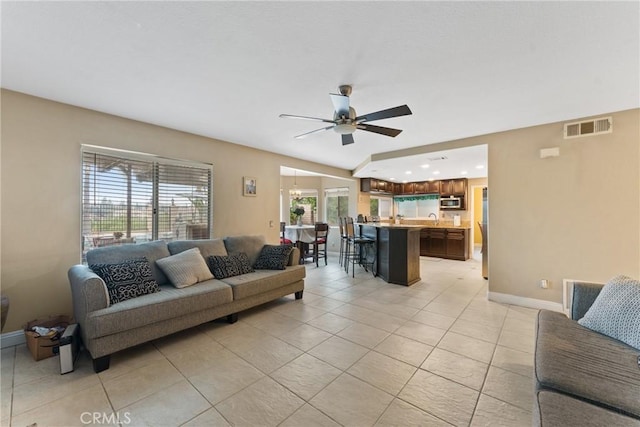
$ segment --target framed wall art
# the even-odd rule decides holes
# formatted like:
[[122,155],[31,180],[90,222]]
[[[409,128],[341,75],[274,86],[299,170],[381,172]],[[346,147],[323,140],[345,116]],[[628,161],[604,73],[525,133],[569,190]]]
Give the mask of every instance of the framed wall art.
[[257,194],[257,181],[255,177],[249,177],[245,176],[244,178],[243,176],[243,196],[256,196]]

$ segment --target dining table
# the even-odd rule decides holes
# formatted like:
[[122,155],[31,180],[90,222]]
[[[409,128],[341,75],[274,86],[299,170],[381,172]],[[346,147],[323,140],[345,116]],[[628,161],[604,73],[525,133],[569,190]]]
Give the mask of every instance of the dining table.
[[300,249],[301,259],[301,263],[304,263],[304,259],[305,259],[309,249],[309,244],[313,243],[315,239],[315,225],[286,225],[284,233],[286,239],[288,239],[296,245]]

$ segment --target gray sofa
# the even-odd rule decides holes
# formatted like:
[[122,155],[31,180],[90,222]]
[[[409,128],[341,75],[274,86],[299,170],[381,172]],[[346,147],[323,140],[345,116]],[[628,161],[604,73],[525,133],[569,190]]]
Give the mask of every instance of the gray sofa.
[[535,385],[533,418],[535,426],[631,426],[640,427],[640,351],[622,342],[593,331],[578,324],[577,320],[583,317],[598,295],[604,285],[584,282],[574,284],[571,319],[560,313],[544,310],[540,311],[537,318],[534,372]]
[[87,253],[87,265],[121,262],[146,256],[160,291],[110,305],[104,281],[86,265],[74,265],[68,273],[72,294],[74,317],[79,325],[82,339],[93,360],[94,370],[98,372],[108,369],[111,353],[226,316],[229,323],[236,322],[238,312],[290,294],[295,294],[296,299],[302,298],[304,286],[305,268],[299,264],[299,251],[294,247],[285,270],[260,270],[219,280],[211,279],[183,288],[175,288],[154,261],[197,247],[205,260],[211,255],[233,255],[242,252],[246,253],[252,266],[266,242],[264,236],[235,236],[222,239],[175,241],[171,242],[157,241],[142,244],[105,247],[92,250]]

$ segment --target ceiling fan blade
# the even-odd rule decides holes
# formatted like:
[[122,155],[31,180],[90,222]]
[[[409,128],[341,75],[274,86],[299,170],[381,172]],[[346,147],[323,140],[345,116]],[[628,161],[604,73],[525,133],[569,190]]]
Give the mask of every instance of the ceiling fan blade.
[[334,128],[334,125],[318,129],[305,133],[298,135],[293,138],[298,139],[300,139],[305,137],[311,134],[320,132],[328,130]]
[[360,123],[361,122],[378,120],[407,115],[413,114],[407,105],[400,106],[367,114],[362,116],[356,117],[356,121]]
[[358,124],[356,128],[363,130],[388,136],[395,137],[403,131],[401,130],[392,128],[376,126],[367,124]]
[[329,123],[336,123],[332,120],[319,118],[304,116],[294,115],[284,114],[280,114],[279,117],[282,118],[286,118],[301,119],[306,120],[319,121]]
[[334,106],[334,110],[339,117],[344,116],[349,117],[349,97],[344,95],[336,94],[330,94],[331,99]]
[[342,146],[352,144],[355,142],[352,134],[342,134]]

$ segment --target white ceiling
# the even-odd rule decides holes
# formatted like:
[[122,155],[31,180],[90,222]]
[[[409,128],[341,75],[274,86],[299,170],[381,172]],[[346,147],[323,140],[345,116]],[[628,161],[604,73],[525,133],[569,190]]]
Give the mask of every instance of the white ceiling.
[[[359,166],[384,171],[379,178],[403,180],[407,169],[417,181],[423,157],[365,164],[372,154],[523,127],[640,107],[640,2],[119,2],[1,2],[2,27],[2,87],[74,105],[351,170]],[[414,115],[378,121],[374,124],[405,130],[396,139],[359,130],[354,134],[355,144],[342,147],[339,135],[329,130],[297,141],[292,136],[321,127],[313,122],[278,118],[280,113],[332,118],[332,105],[328,94],[344,83],[353,84],[351,103],[359,115],[408,103]],[[472,170],[484,157],[452,168]]]

